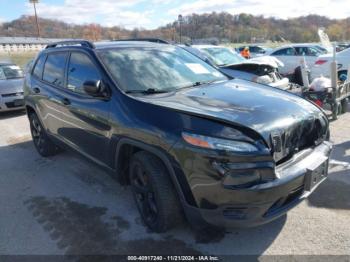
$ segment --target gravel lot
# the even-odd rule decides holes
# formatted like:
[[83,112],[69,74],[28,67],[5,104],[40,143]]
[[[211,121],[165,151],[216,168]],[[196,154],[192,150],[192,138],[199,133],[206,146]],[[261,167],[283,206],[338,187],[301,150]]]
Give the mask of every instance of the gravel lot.
[[66,152],[52,158],[46,159],[39,156],[35,150],[31,140],[28,121],[24,113],[8,113],[0,115],[0,238],[0,255],[53,254],[166,254],[170,252],[174,254],[245,255],[260,255],[264,254],[283,255],[350,255],[350,166],[346,163],[350,162],[350,113],[345,114],[332,124],[332,140],[335,145],[329,179],[316,190],[309,200],[305,201],[279,220],[257,228],[236,230],[224,235],[210,235],[205,239],[184,225],[166,234],[152,234],[142,224],[128,188],[121,187],[103,170],[72,153]]

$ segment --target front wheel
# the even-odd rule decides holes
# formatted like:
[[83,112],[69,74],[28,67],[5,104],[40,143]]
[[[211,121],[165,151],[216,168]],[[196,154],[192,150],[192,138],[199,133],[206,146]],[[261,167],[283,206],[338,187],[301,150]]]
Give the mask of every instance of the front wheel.
[[129,175],[132,191],[139,211],[144,222],[151,230],[159,233],[164,232],[182,222],[182,213],[179,200],[169,176],[168,172],[162,162],[158,158],[151,154],[144,151],[139,151],[133,155],[130,164]]
[[58,151],[58,147],[51,141],[41,123],[39,119],[35,113],[31,113],[29,116],[31,134],[35,147],[40,155],[44,157],[52,156],[56,154]]

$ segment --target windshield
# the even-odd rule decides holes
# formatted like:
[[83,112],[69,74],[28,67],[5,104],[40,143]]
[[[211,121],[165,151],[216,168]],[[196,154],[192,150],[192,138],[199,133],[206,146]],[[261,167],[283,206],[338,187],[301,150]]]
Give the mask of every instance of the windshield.
[[109,49],[99,51],[99,56],[122,90],[127,92],[152,90],[163,91],[171,91],[182,88],[200,84],[218,81],[227,80],[227,78],[214,68],[210,66],[195,56],[180,48],[172,46],[159,46],[159,48],[151,47],[137,47]]
[[3,65],[1,66],[0,67],[0,79],[10,79],[21,78],[23,77],[23,73],[19,66],[13,65]]
[[223,48],[204,48],[202,49],[214,62],[217,66],[222,66],[236,64],[244,62],[245,60],[242,56],[234,52],[227,48],[221,47]]

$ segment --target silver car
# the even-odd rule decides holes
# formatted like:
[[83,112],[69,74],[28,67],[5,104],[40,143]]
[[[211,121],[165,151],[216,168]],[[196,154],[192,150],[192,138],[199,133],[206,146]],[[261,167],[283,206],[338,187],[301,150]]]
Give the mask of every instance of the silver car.
[[290,89],[290,84],[288,79],[281,76],[278,71],[279,67],[283,65],[282,63],[273,57],[263,56],[265,57],[258,57],[247,60],[233,50],[222,46],[204,45],[194,45],[190,46],[182,46],[184,49],[200,58],[206,62],[218,68],[223,73],[231,77],[242,79],[268,85],[282,89]]
[[15,110],[24,109],[23,90],[23,80],[24,82],[23,71],[17,65],[8,63],[0,63],[0,112],[7,111]]

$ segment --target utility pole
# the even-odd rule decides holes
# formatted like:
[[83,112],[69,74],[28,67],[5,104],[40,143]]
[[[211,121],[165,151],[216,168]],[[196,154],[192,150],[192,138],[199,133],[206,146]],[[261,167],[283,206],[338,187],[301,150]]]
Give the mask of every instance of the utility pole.
[[180,45],[182,42],[182,28],[183,16],[180,14],[178,17],[179,27],[180,33],[179,31],[180,35]]
[[29,2],[33,4],[34,8],[35,16],[36,25],[37,29],[37,36],[39,39],[40,35],[40,30],[38,20],[36,8],[36,4],[39,3],[39,0],[29,0]]

